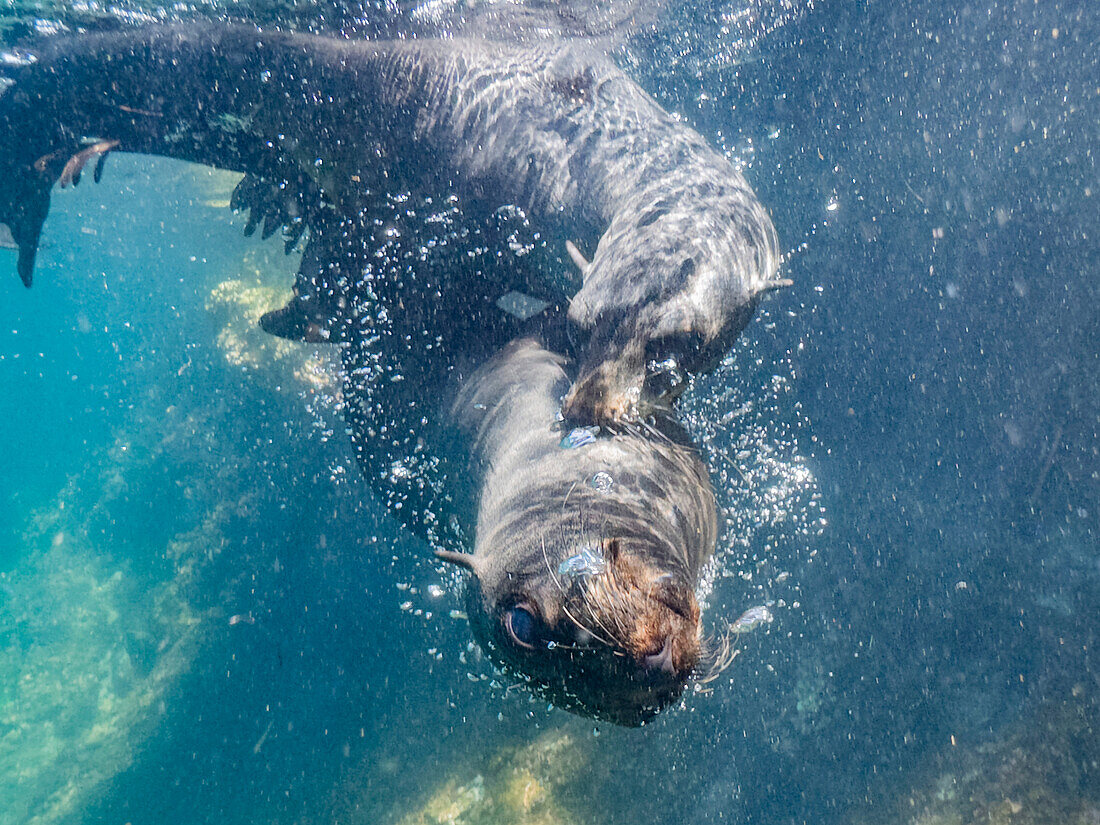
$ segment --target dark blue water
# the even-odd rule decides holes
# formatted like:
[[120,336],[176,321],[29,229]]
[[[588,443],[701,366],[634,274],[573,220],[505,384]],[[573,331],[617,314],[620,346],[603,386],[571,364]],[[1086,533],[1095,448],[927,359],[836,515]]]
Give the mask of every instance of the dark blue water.
[[[770,300],[716,378],[697,388],[692,411],[707,422],[752,405],[707,445],[733,523],[707,615],[730,618],[767,595],[783,600],[775,621],[741,638],[741,652],[722,677],[639,732],[593,725],[491,685],[492,672],[469,645],[455,588],[372,499],[349,457],[329,387],[301,380],[309,353],[269,350],[241,319],[295,271],[277,247],[244,239],[222,204],[233,181],[166,161],[112,156],[104,182],[55,197],[33,291],[18,286],[13,257],[0,252],[0,421],[0,801],[0,822],[828,822],[1095,823],[1100,815],[1097,738],[1100,524],[1097,142],[1100,12],[1088,2],[823,4],[798,15],[776,5],[750,48],[738,40],[733,6],[679,8],[620,56],[644,87],[740,160],[780,231],[795,288]],[[748,488],[727,458],[750,470]]]

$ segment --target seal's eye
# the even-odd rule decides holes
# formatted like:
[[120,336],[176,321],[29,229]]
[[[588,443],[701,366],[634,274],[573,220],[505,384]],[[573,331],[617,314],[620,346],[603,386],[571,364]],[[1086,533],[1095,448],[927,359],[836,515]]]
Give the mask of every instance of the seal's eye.
[[539,621],[529,609],[522,605],[515,605],[506,612],[504,620],[504,624],[510,637],[516,644],[528,649],[534,649],[540,640]]

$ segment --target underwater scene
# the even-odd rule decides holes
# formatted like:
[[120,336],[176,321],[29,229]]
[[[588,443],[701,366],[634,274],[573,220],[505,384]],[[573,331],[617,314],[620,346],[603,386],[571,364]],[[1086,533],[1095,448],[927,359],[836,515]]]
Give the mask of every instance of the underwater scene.
[[[1100,7],[1088,0],[727,0],[655,3],[609,0],[117,3],[8,0],[0,9],[0,751],[0,825],[217,822],[418,825],[696,823],[862,825],[1100,825],[1100,48]],[[640,94],[682,153],[648,134],[630,135],[630,151],[661,156],[689,219],[641,216],[619,257],[655,261],[669,249],[720,249],[708,187],[690,179],[690,159],[725,165],[764,228],[745,246],[763,272],[723,333],[649,358],[625,414],[585,406],[589,376],[615,388],[632,342],[600,339],[599,325],[628,311],[596,313],[591,343],[576,320],[608,263],[600,202],[569,162],[530,187],[589,205],[575,224],[513,198],[484,209],[459,177],[497,148],[452,144],[453,170],[436,150],[404,155],[287,97],[288,130],[317,135],[324,157],[298,143],[285,151],[311,170],[296,178],[241,147],[268,109],[218,116],[224,143],[166,122],[157,105],[201,111],[209,102],[182,85],[245,89],[249,73],[141,80],[156,91],[93,134],[75,104],[83,85],[102,97],[130,81],[82,45],[177,25],[215,52],[225,29],[284,33],[326,83],[336,71],[321,43],[405,43],[417,59],[471,42],[513,41],[552,61],[599,53],[554,93],[578,110],[608,97],[612,121]],[[492,603],[494,567],[481,559],[488,515],[576,460],[587,474],[537,515],[560,520],[570,500],[612,513],[635,473],[627,458],[594,474],[584,458],[624,441],[639,451],[645,518],[698,519],[696,555],[650,582],[664,634],[603,663],[566,649],[580,676],[539,669],[526,652],[571,648],[539,626],[536,598]],[[562,611],[630,554],[631,533],[534,558],[561,590]],[[555,415],[549,452],[530,457],[525,414],[549,398]],[[470,402],[475,473],[445,424],[453,394]],[[332,217],[351,197],[327,175],[365,157],[355,221]],[[76,154],[37,150],[39,111],[63,126]],[[513,142],[542,114],[506,93],[490,114],[514,119]],[[352,319],[327,278],[348,261],[359,267]],[[60,78],[56,98],[25,101],[26,76]],[[545,352],[511,348],[542,316]],[[25,153],[45,182],[28,184],[6,162]],[[682,305],[670,301],[636,324],[653,329]],[[485,373],[501,356],[532,356],[512,372]],[[615,131],[610,125],[583,138],[588,152]],[[588,636],[620,638],[595,615]],[[313,103],[352,112],[350,94]],[[422,333],[429,367],[410,355]],[[443,120],[459,92],[433,103]],[[322,308],[296,318],[304,297]]]

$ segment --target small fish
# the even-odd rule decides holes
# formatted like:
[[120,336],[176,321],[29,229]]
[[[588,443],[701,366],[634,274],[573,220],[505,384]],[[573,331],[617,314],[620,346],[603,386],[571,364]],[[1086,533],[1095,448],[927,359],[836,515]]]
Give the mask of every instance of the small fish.
[[594,425],[592,426],[575,428],[571,431],[561,440],[560,445],[561,449],[570,449],[586,445],[594,442],[600,430],[599,426]]
[[741,614],[733,623],[731,627],[732,632],[737,633],[746,633],[751,631],[762,624],[773,622],[774,617],[768,606],[764,605],[760,605],[748,609]]
[[587,577],[600,574],[606,566],[606,561],[599,553],[585,547],[581,552],[562,561],[558,568],[559,575],[574,577],[583,576]]

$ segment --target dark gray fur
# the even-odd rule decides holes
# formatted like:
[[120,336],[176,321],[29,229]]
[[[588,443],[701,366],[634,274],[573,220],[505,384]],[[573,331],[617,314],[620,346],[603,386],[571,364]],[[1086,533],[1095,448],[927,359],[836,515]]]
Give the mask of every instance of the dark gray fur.
[[[86,136],[119,141],[118,150],[160,154],[290,181],[305,214],[318,215],[322,203],[345,215],[367,208],[371,193],[397,186],[428,192],[459,191],[471,205],[517,204],[575,239],[592,257],[574,287],[568,319],[582,333],[580,370],[566,409],[577,420],[637,418],[648,363],[674,357],[684,370],[708,369],[746,324],[761,293],[773,284],[779,258],[774,228],[743,177],[695,131],[668,113],[586,40],[516,43],[461,39],[400,42],[357,42],[228,26],[192,25],[150,28],[48,41],[36,63],[15,73],[15,85],[0,98],[0,217],[20,246],[19,272],[28,284],[51,187]],[[312,285],[303,283],[298,292],[308,298]]]

